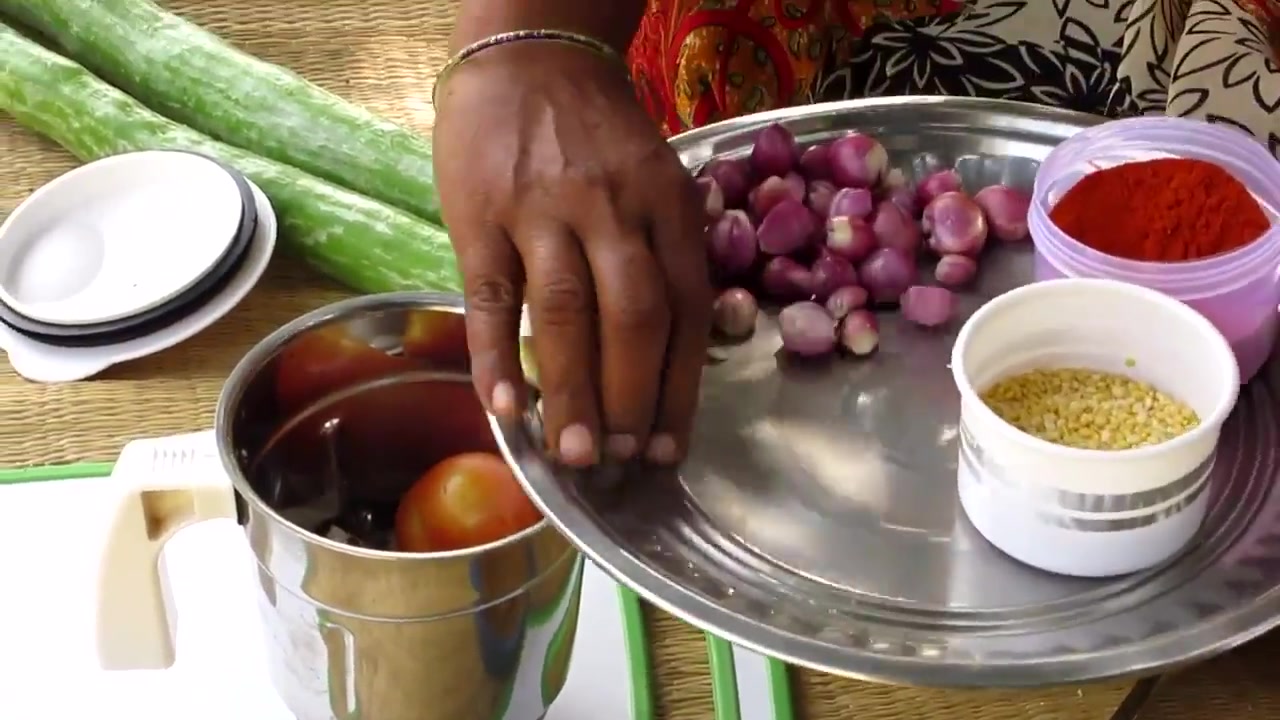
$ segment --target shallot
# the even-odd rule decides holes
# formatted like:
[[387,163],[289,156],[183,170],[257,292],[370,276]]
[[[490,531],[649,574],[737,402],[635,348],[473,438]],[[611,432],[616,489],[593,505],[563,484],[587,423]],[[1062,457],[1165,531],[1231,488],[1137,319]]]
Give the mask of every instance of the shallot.
[[901,300],[902,315],[910,322],[925,327],[935,327],[947,323],[955,313],[956,301],[955,295],[949,290],[941,287],[917,285],[909,288],[903,294]]
[[903,189],[909,186],[909,182],[905,173],[899,168],[890,168],[884,175],[882,183],[884,189],[888,190]]
[[938,255],[958,254],[975,256],[981,252],[985,244],[988,232],[987,223],[981,209],[975,202],[962,192],[950,192],[937,196],[925,209],[924,215],[930,234],[929,247]]
[[862,261],[876,249],[877,245],[876,239],[871,227],[864,220],[852,217],[832,216],[827,223],[826,249],[832,253],[856,263]]
[[837,323],[822,306],[810,301],[802,301],[788,306],[781,311],[778,317],[779,329],[784,349],[798,355],[811,357],[829,354],[835,349],[837,340],[836,335]]
[[969,284],[976,276],[978,268],[977,261],[969,256],[952,254],[942,256],[937,263],[934,270],[934,276],[940,285],[950,288],[958,288]]
[[803,202],[806,197],[806,189],[802,179],[797,175],[789,174],[785,177],[770,176],[749,192],[748,197],[748,207],[757,218],[764,218],[770,210],[783,200],[791,199],[797,202]]
[[756,260],[758,249],[757,234],[746,212],[739,210],[726,210],[712,226],[709,243],[709,255],[712,266],[724,277],[734,277],[750,269]]
[[829,157],[832,178],[839,186],[873,188],[888,170],[888,155],[883,145],[873,137],[859,133],[853,133],[834,141],[830,146]]
[[815,213],[824,218],[829,216],[833,200],[838,191],[835,185],[825,180],[812,180],[807,187],[806,200],[809,206]]
[[981,190],[973,197],[973,201],[983,212],[991,235],[1003,242],[1018,242],[1028,238],[1028,216],[1030,197],[1024,192],[1005,185],[992,185]]
[[831,253],[824,253],[815,260],[810,269],[812,281],[811,289],[817,300],[824,301],[836,290],[845,286],[856,285],[858,281],[856,269],[850,261]]
[[879,247],[895,249],[912,257],[918,251],[921,241],[921,231],[919,225],[904,211],[897,205],[885,199],[878,204],[871,222],[871,228]]
[[865,356],[871,354],[879,347],[879,333],[878,322],[874,314],[864,309],[856,309],[849,312],[840,323],[838,331],[838,341],[847,351],[856,356]]
[[866,218],[871,215],[875,207],[875,200],[871,191],[864,188],[842,188],[836,192],[830,203],[827,213],[829,217],[842,216],[858,218]]
[[796,165],[799,153],[795,138],[791,132],[779,124],[774,123],[761,130],[756,137],[750,156],[750,164],[757,177],[782,176],[791,171]]
[[821,143],[809,147],[800,156],[799,164],[802,174],[809,180],[829,180],[831,176],[830,161],[830,147],[826,144]]
[[837,320],[842,319],[852,311],[865,307],[868,297],[868,293],[863,287],[856,285],[848,285],[837,289],[828,296],[825,306],[829,314]]
[[720,188],[727,207],[743,207],[750,189],[750,172],[746,161],[742,159],[717,159],[709,162],[701,171],[700,176],[714,179]]
[[895,304],[915,279],[915,268],[912,259],[901,251],[890,248],[878,248],[857,269],[862,286],[866,288],[872,301],[879,304]]
[[[754,330],[761,300],[787,305],[778,318],[785,349],[800,355],[824,355],[839,347],[857,356],[877,351],[880,327],[871,310],[898,304],[906,321],[931,328],[947,323],[957,313],[958,299],[952,292],[975,283],[987,235],[1008,243],[1027,239],[1029,197],[1022,191],[1001,184],[987,187],[971,197],[964,191],[962,175],[954,168],[939,168],[922,177],[889,165],[888,151],[874,136],[856,132],[802,149],[789,129],[775,123],[761,129],[748,157],[708,161],[696,178],[711,224],[708,254],[716,283],[726,283],[712,306],[714,331],[721,337],[742,338]],[[928,268],[930,285],[917,285],[917,258],[924,243],[937,263]],[[759,299],[744,287],[759,291]]]
[[791,258],[783,256],[771,258],[764,266],[761,272],[761,286],[767,295],[774,300],[788,301],[811,297],[812,293],[812,279],[810,270]]
[[818,228],[817,222],[812,212],[799,201],[788,198],[781,201],[766,214],[757,229],[757,239],[760,250],[768,254],[778,256],[791,254],[805,247]]
[[949,168],[934,172],[924,178],[917,187],[917,194],[920,207],[926,206],[938,196],[946,193],[963,191],[963,183],[960,174],[954,169]]
[[919,220],[921,213],[921,208],[915,192],[912,188],[900,188],[888,192],[885,198],[901,209],[906,214],[914,220]]
[[708,215],[712,220],[719,218],[725,212],[725,202],[723,193],[717,182],[712,177],[702,177],[697,179],[697,183],[703,194],[705,208]]
[[722,292],[713,305],[713,327],[723,335],[730,338],[740,338],[748,336],[753,332],[758,312],[758,304],[750,292],[741,288],[731,288]]

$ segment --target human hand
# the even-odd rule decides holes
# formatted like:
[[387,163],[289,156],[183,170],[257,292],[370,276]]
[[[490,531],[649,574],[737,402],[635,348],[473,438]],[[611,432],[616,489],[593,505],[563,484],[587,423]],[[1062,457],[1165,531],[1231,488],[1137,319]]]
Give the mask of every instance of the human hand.
[[517,341],[523,300],[529,304],[548,448],[561,462],[578,467],[592,464],[605,455],[620,459],[641,456],[663,465],[679,461],[686,450],[710,328],[711,295],[704,238],[707,219],[697,186],[636,100],[620,66],[583,49],[549,42],[523,42],[490,48],[457,68],[441,88],[434,140],[436,173],[445,217],[464,280],[467,329],[475,387],[486,407],[502,417],[519,414],[525,399]]

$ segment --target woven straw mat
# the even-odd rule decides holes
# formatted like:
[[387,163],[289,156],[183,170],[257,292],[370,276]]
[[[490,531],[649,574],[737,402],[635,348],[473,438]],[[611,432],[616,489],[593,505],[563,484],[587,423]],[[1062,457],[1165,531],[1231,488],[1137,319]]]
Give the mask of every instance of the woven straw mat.
[[[0,467],[112,459],[129,439],[209,428],[220,384],[238,358],[256,341],[293,317],[345,296],[337,286],[295,266],[288,257],[278,257],[267,277],[239,308],[202,335],[158,356],[123,365],[92,381],[54,386],[27,384],[4,365],[0,370]],[[442,65],[455,0],[174,0],[170,6],[256,55],[293,68],[320,85],[427,134],[433,119],[428,100],[434,71]],[[940,691],[878,686],[812,672],[794,671],[799,718],[805,720],[925,718],[1003,720],[1106,720],[1124,697],[1131,683],[1119,682],[1036,691]],[[1273,669],[1280,658],[1280,643],[1270,640],[1193,669],[1162,685],[1142,716],[1175,720],[1205,720],[1213,715],[1243,718],[1280,718],[1280,678]],[[713,717],[705,645],[700,633],[662,612],[650,612],[661,717],[667,720],[699,720]],[[56,147],[0,117],[0,216],[13,208],[28,192],[74,166],[74,160]]]

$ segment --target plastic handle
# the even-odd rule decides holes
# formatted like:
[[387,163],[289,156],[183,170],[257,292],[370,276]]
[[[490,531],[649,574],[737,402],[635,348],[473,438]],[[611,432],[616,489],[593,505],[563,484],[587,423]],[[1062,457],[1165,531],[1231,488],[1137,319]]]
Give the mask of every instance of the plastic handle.
[[97,647],[99,663],[104,670],[163,669],[173,665],[176,620],[160,560],[164,543],[180,529],[203,520],[235,517],[235,500],[231,484],[218,461],[212,431],[131,442],[123,450],[108,481],[124,486],[100,559],[97,587]]

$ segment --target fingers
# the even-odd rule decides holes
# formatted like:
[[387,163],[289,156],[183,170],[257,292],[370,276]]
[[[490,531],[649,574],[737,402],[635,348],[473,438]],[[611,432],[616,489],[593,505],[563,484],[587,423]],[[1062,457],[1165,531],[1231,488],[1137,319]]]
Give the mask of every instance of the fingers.
[[600,205],[589,225],[577,228],[592,272],[599,318],[600,348],[600,398],[605,451],[615,459],[624,460],[638,455],[647,445],[656,414],[671,318],[663,272],[652,252],[643,229],[623,227],[607,205]]
[[698,400],[698,390],[705,361],[711,325],[712,290],[709,278],[705,247],[706,219],[696,186],[687,174],[681,173],[679,181],[686,186],[674,208],[668,197],[665,203],[654,208],[652,237],[655,253],[665,275],[667,296],[672,308],[672,324],[666,358],[666,366],[655,428],[645,456],[652,462],[666,464],[678,462],[686,451]]
[[455,229],[453,233],[463,277],[466,328],[473,383],[480,400],[491,413],[508,418],[516,417],[524,408],[525,386],[518,345],[523,293],[523,270],[519,254],[504,231],[489,226],[471,234]]
[[595,381],[597,374],[597,341],[594,291],[590,271],[579,244],[567,226],[550,224],[536,227],[524,232],[518,241],[527,277],[529,292],[528,298],[540,384],[543,395],[543,422],[549,447],[563,463],[576,466],[591,465],[599,459],[599,420]]

